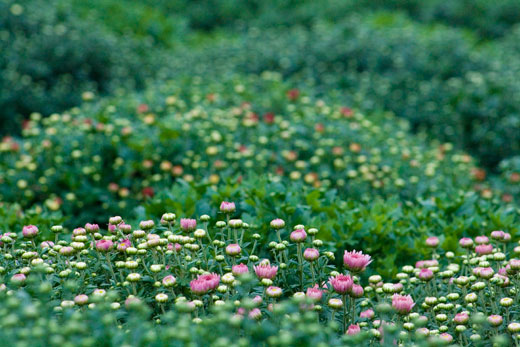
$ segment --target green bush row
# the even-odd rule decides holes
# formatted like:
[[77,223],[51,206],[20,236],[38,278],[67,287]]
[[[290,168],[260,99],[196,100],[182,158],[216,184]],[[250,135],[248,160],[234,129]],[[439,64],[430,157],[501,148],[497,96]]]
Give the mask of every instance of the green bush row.
[[0,58],[0,134],[20,134],[21,120],[32,112],[40,112],[45,115],[62,111],[80,103],[83,92],[105,93],[112,92],[117,88],[133,89],[143,86],[145,79],[154,69],[151,64],[143,64],[146,51],[151,46],[128,37],[122,39],[91,21],[79,18],[76,14],[66,8],[61,8],[56,1],[23,0],[21,1],[9,0],[0,2],[0,44],[2,51]]
[[0,195],[4,201],[19,203],[24,209],[40,202],[52,209],[60,209],[86,222],[106,209],[105,213],[118,213],[118,209],[132,208],[139,202],[150,197],[179,178],[192,182],[215,184],[222,180],[248,177],[252,173],[263,174],[274,180],[303,181],[309,186],[338,189],[342,197],[359,198],[377,196],[413,199],[445,192],[470,189],[475,181],[471,174],[474,164],[471,157],[453,150],[450,144],[432,144],[420,136],[408,136],[409,125],[406,121],[384,113],[365,114],[349,108],[332,97],[321,100],[308,97],[305,90],[295,89],[274,73],[261,77],[229,77],[216,82],[195,78],[163,84],[145,91],[90,103],[79,109],[45,118],[35,113],[23,133],[23,141],[7,138],[0,144]]
[[[503,159],[517,153],[520,148],[519,93],[517,61],[515,57],[515,31],[501,42],[477,50],[472,40],[457,30],[439,27],[433,28],[417,25],[402,17],[384,13],[372,16],[353,16],[334,25],[318,25],[309,30],[298,28],[287,29],[282,35],[278,29],[252,29],[242,37],[177,55],[177,59],[171,63],[173,76],[188,74],[223,76],[232,72],[259,73],[267,70],[280,72],[283,76],[300,85],[310,85],[317,94],[334,90],[363,110],[384,109],[410,120],[414,131],[426,130],[432,138],[451,142],[471,152],[486,166],[494,167]],[[492,51],[503,51],[512,53],[496,53]]]

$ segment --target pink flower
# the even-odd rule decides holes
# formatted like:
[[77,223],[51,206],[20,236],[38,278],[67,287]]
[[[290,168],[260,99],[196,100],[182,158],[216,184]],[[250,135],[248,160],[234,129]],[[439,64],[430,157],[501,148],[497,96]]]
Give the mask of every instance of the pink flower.
[[180,228],[185,232],[187,232],[195,230],[197,224],[195,219],[190,219],[182,218],[180,221]]
[[22,284],[24,283],[26,279],[26,275],[19,273],[20,274],[16,274],[11,277],[11,281],[15,283],[16,284]]
[[227,254],[231,256],[238,256],[241,252],[241,247],[237,244],[231,244],[226,247],[226,254]]
[[495,239],[496,240],[503,240],[505,236],[505,235],[504,231],[492,231],[491,234],[491,238]]
[[267,262],[263,262],[258,265],[259,266],[254,266],[253,268],[258,278],[262,279],[266,278],[269,279],[273,279],[276,275],[277,274],[278,266],[272,266],[268,263]]
[[33,225],[23,226],[22,232],[23,236],[27,238],[32,238],[36,237],[38,233],[38,228],[35,226]]
[[296,243],[304,242],[307,236],[307,235],[304,229],[295,229],[290,235],[290,240]]
[[465,312],[460,313],[456,314],[453,320],[456,324],[462,325],[467,323],[469,319],[469,315]]
[[426,240],[426,245],[429,247],[435,248],[436,247],[439,245],[439,239],[437,237],[431,236],[433,237],[428,237]]
[[262,316],[262,314],[260,310],[261,309],[255,308],[251,310],[248,315],[249,318],[255,320],[259,320]]
[[269,286],[266,290],[267,297],[268,296],[272,298],[276,298],[281,296],[283,292],[281,288],[274,286]]
[[486,268],[481,268],[478,275],[481,277],[485,279],[488,279],[492,277],[494,273],[494,270],[490,267],[484,267]]
[[86,231],[85,229],[80,227],[81,228],[75,228],[72,233],[74,237],[75,236],[86,235]]
[[354,335],[358,334],[361,330],[359,325],[355,324],[350,324],[348,328],[346,333],[349,335]]
[[281,219],[278,218],[273,220],[270,223],[270,227],[277,230],[285,227],[285,222]]
[[433,272],[430,269],[426,268],[422,268],[418,274],[417,277],[420,279],[424,281],[428,281],[432,279],[434,276]]
[[263,301],[262,297],[258,295],[253,298],[253,302],[257,305],[260,305]]
[[41,249],[50,248],[54,247],[54,242],[50,241],[43,241],[40,245]]
[[412,299],[410,295],[404,296],[405,295],[394,294],[392,297],[392,306],[398,313],[403,314],[407,314],[411,311],[415,304]]
[[394,285],[393,283],[393,288],[392,288],[394,293],[398,293],[402,291],[403,289],[403,284],[401,283],[395,283]]
[[520,270],[520,260],[518,259],[511,259],[509,262],[509,264],[512,270]]
[[79,306],[82,306],[87,304],[89,300],[88,296],[84,294],[80,294],[74,297],[74,303]]
[[100,229],[98,224],[96,224],[86,223],[85,228],[85,230],[89,233],[94,233],[99,232]]
[[375,314],[373,310],[372,309],[368,309],[364,311],[363,310],[360,314],[360,317],[363,318],[371,319],[373,318]]
[[162,284],[166,287],[172,287],[176,282],[176,278],[172,275],[167,275],[169,276],[165,276],[162,280]]
[[366,266],[368,266],[372,261],[370,256],[362,253],[362,251],[356,252],[355,250],[351,252],[345,251],[343,258],[344,264],[346,268],[353,272],[360,272],[365,270]]
[[132,246],[131,241],[128,239],[123,239],[117,246],[117,250],[121,252],[127,251],[126,250],[127,248]]
[[489,243],[489,240],[487,236],[485,236],[481,235],[483,236],[478,236],[475,238],[475,242],[478,244],[485,244]]
[[304,259],[305,259],[310,262],[317,260],[319,257],[319,252],[317,249],[313,248],[306,248],[303,255]]
[[491,254],[493,250],[493,246],[489,244],[481,244],[475,247],[475,252],[480,255],[484,255]]
[[496,327],[501,325],[503,321],[503,320],[502,316],[498,315],[490,315],[487,320],[491,325]]
[[101,252],[106,252],[110,251],[113,246],[113,242],[111,240],[107,240],[103,239],[102,240],[98,240],[95,245],[97,250]]
[[220,282],[220,276],[216,274],[212,273],[213,274],[198,275],[197,279],[190,281],[190,287],[192,292],[197,295],[202,295],[207,293],[217,288]]
[[345,294],[351,290],[354,283],[351,277],[347,275],[339,274],[338,276],[332,277],[329,278],[329,282],[332,286],[335,292],[339,294]]
[[363,287],[359,285],[355,284],[353,284],[350,295],[355,298],[359,298],[363,296],[364,292]]
[[442,333],[439,335],[440,339],[441,339],[449,343],[453,341],[453,336],[448,333]]
[[459,245],[463,248],[471,248],[473,245],[473,240],[470,238],[468,238],[464,237],[466,238],[461,238],[459,241]]
[[309,287],[306,292],[306,296],[317,302],[318,301],[319,301],[322,299],[323,293],[321,289],[319,289],[318,285],[313,286],[315,287]]
[[249,272],[248,266],[242,263],[240,263],[240,264],[232,266],[232,273],[234,276],[238,276],[242,274],[245,274]]
[[220,211],[224,213],[231,213],[235,212],[236,208],[235,203],[233,202],[222,201],[220,207]]
[[123,223],[122,223],[118,226],[122,233],[127,234],[131,233],[132,229],[131,225]]

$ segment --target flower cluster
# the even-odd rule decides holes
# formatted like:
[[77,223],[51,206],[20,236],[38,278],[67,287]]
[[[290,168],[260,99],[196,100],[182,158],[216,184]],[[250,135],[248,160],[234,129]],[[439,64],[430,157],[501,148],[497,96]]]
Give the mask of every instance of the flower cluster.
[[[270,318],[290,308],[295,316],[312,315],[329,333],[331,339],[358,338],[368,341],[381,341],[388,338],[406,344],[419,339],[483,343],[500,340],[519,342],[520,322],[516,321],[518,284],[520,279],[520,261],[513,256],[520,254],[520,246],[515,246],[508,232],[494,231],[489,236],[460,239],[461,250],[445,252],[439,248],[439,240],[428,239],[425,243],[431,250],[431,258],[403,267],[394,280],[385,281],[370,268],[372,258],[360,251],[344,250],[342,263],[337,267],[334,256],[318,238],[319,230],[299,225],[288,231],[283,220],[277,219],[271,222],[273,237],[280,240],[259,248],[261,235],[255,233],[246,222],[235,218],[235,223],[213,220],[208,214],[197,219],[183,218],[177,225],[175,213],[162,215],[162,222],[142,221],[135,228],[118,217],[111,217],[106,231],[93,223],[74,229],[69,241],[64,228],[52,227],[57,236],[55,240],[35,243],[36,226],[28,225],[20,231],[23,237],[18,237],[15,231],[1,235],[1,272],[4,280],[0,287],[0,294],[9,297],[19,292],[25,295],[43,290],[51,297],[45,304],[53,305],[50,315],[71,310],[85,315],[88,310],[95,311],[102,300],[109,300],[113,309],[131,312],[132,307],[146,305],[157,322],[166,321],[171,313],[187,315],[195,323],[212,320],[218,307],[228,311],[229,321],[246,319],[271,324]],[[491,247],[490,251],[480,252],[481,245]],[[31,301],[41,306],[37,296]]]

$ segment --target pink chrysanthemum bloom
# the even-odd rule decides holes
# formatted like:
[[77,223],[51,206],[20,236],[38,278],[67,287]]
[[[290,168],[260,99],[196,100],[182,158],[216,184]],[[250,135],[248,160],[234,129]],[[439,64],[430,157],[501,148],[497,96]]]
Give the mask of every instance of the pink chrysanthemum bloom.
[[87,232],[86,231],[84,228],[78,227],[80,228],[75,228],[72,233],[73,237],[74,236],[86,235]]
[[304,229],[295,229],[290,235],[290,240],[293,242],[297,243],[304,242],[307,236],[307,235]]
[[317,260],[319,257],[319,252],[317,249],[313,248],[306,248],[303,255],[304,259],[310,262]]
[[405,295],[394,294],[392,297],[392,306],[398,313],[403,314],[407,314],[411,311],[415,304],[411,296],[409,295],[403,296]]
[[107,240],[103,239],[102,240],[98,240],[95,245],[97,250],[101,252],[107,252],[111,250],[113,246],[113,242],[111,240]]
[[213,274],[198,275],[197,279],[190,281],[190,287],[192,292],[197,295],[202,295],[207,293],[217,288],[220,282],[220,276],[216,274],[212,273]]
[[119,252],[123,252],[126,251],[127,248],[132,246],[132,244],[130,240],[128,239],[124,239],[117,245],[117,249]]
[[463,248],[472,248],[474,243],[472,239],[470,238],[464,237],[459,240],[459,245]]
[[241,247],[237,244],[231,244],[226,247],[226,254],[230,256],[238,256],[241,252]]
[[50,248],[54,247],[54,242],[50,241],[43,241],[40,245],[41,249]]
[[98,224],[96,224],[86,223],[85,228],[85,230],[89,233],[94,233],[99,232],[100,229]]
[[125,234],[128,234],[132,232],[132,228],[131,225],[123,223],[122,223],[118,226],[119,228],[119,230]]
[[195,230],[197,224],[195,219],[191,219],[183,218],[180,221],[180,228],[185,232],[189,232]]
[[273,286],[269,286],[266,290],[267,297],[268,296],[272,298],[276,298],[281,296],[283,292],[281,288],[279,287]]
[[489,278],[493,277],[494,273],[494,270],[490,267],[483,267],[485,268],[481,268],[478,274],[481,277],[485,279],[489,279]]
[[253,302],[257,305],[260,305],[263,301],[262,297],[258,295],[253,298]]
[[236,208],[235,203],[233,202],[222,201],[220,207],[220,211],[224,213],[230,213],[235,212]]
[[364,290],[362,286],[361,285],[353,284],[350,295],[354,298],[359,298],[363,296],[364,292]]
[[440,339],[445,341],[449,343],[453,341],[453,336],[448,333],[441,333],[439,336]]
[[487,236],[481,235],[483,236],[478,236],[475,238],[475,242],[478,244],[485,244],[489,243],[489,238]]
[[360,314],[360,318],[363,318],[372,319],[375,315],[374,311],[372,309],[368,309],[366,310],[361,312]]
[[11,281],[17,284],[22,284],[24,283],[26,279],[26,275],[24,274],[18,273],[20,274],[16,274],[11,277]]
[[354,250],[350,252],[345,250],[343,258],[344,264],[346,268],[353,272],[359,272],[364,271],[367,266],[372,262],[371,256],[364,254],[360,251],[358,252]]
[[162,284],[166,287],[170,287],[174,286],[176,282],[176,278],[172,275],[167,275],[169,276],[165,276],[162,280]]
[[500,315],[490,315],[487,319],[488,321],[491,325],[496,327],[501,325],[503,321],[503,317]]
[[418,278],[424,281],[428,281],[432,279],[434,276],[433,272],[430,269],[426,268],[422,268],[418,274],[417,275]]
[[232,274],[235,276],[237,276],[248,273],[249,271],[248,266],[242,263],[240,263],[240,264],[232,266]]
[[89,300],[89,298],[87,295],[83,294],[80,294],[74,297],[74,303],[79,306],[82,306],[87,304]]
[[251,310],[248,315],[249,318],[255,320],[259,320],[262,316],[262,314],[260,310],[261,309],[255,308]]
[[491,254],[493,250],[493,246],[489,244],[482,244],[475,247],[475,252],[480,255],[484,255]]
[[508,264],[512,270],[520,270],[520,260],[518,259],[511,259]]
[[436,248],[439,244],[439,239],[437,237],[433,236],[432,237],[428,237],[425,242],[428,247]]
[[38,229],[36,226],[32,225],[26,225],[28,226],[24,226],[22,230],[22,233],[25,238],[32,238],[36,237],[38,233]]
[[318,301],[319,301],[322,299],[323,293],[321,289],[319,289],[318,285],[313,286],[315,287],[309,287],[306,292],[306,296],[311,299],[317,302]]
[[453,319],[454,322],[459,325],[463,325],[467,323],[469,321],[469,317],[468,313],[464,312],[460,313],[457,313]]
[[267,279],[272,279],[276,276],[278,268],[278,266],[272,266],[268,263],[263,262],[258,265],[253,267],[254,270],[258,278],[262,279],[266,278]]
[[351,276],[340,274],[338,276],[332,277],[329,278],[329,282],[332,286],[334,291],[339,294],[345,294],[349,292],[352,288],[353,284],[354,284],[352,279]]
[[281,219],[278,218],[273,220],[270,223],[270,227],[277,230],[281,229],[285,227],[285,222]]
[[350,324],[348,328],[346,333],[349,335],[355,335],[359,333],[360,333],[361,330],[359,325],[355,324]]
[[503,231],[492,231],[491,234],[490,233],[492,239],[499,240],[503,240],[505,236],[505,232]]

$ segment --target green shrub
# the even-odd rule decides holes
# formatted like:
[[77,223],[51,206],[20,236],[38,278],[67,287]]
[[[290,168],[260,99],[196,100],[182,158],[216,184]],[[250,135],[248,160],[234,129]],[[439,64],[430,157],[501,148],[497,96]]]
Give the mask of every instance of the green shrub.
[[18,1],[11,0],[0,2],[0,44],[2,48],[0,59],[0,134],[16,134],[20,132],[21,120],[32,112],[39,112],[46,115],[64,110],[80,103],[82,92],[106,93],[114,90],[115,86],[136,87],[141,86],[146,75],[140,66],[140,60],[134,51],[135,46],[125,41],[119,41],[112,35],[100,29],[91,22],[79,20],[72,12],[60,10],[53,1]]
[[172,75],[192,74],[220,76],[238,71],[257,74],[267,70],[279,72],[292,83],[311,87],[316,95],[334,90],[347,97],[363,110],[384,109],[410,120],[413,131],[428,131],[432,138],[449,141],[473,154],[486,166],[495,167],[501,160],[517,152],[520,145],[520,133],[517,69],[513,53],[495,54],[491,50],[514,51],[514,34],[509,41],[497,43],[488,49],[476,50],[473,42],[459,31],[440,27],[432,28],[417,25],[403,18],[387,14],[361,17],[353,16],[334,26],[320,25],[309,31],[301,28],[289,29],[282,34],[277,30],[251,30],[242,38],[177,55],[178,59],[172,63]]
[[385,113],[372,113],[367,116],[334,101],[314,100],[305,95],[305,90],[292,89],[290,84],[281,82],[276,74],[267,74],[262,78],[231,78],[214,83],[194,78],[150,88],[142,94],[133,94],[92,103],[70,112],[45,118],[35,115],[23,133],[25,137],[19,145],[14,139],[5,139],[0,148],[2,171],[0,178],[0,193],[4,201],[15,201],[26,207],[41,202],[50,208],[59,208],[85,222],[107,209],[113,212],[133,206],[181,177],[185,180],[215,184],[222,180],[246,177],[253,173],[264,174],[276,180],[304,181],[310,186],[339,189],[341,196],[356,198],[375,196],[398,196],[404,199],[435,195],[439,192],[470,188],[473,181],[471,174],[473,163],[469,156],[453,151],[451,145],[431,144],[422,137],[407,137],[408,122]]

